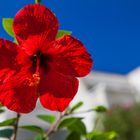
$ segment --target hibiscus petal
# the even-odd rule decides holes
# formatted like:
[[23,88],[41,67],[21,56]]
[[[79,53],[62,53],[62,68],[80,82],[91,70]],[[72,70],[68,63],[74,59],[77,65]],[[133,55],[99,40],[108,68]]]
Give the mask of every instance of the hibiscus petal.
[[18,53],[17,50],[17,45],[14,43],[7,40],[3,39],[0,38],[0,70],[3,69],[8,68],[12,69],[16,69],[17,67],[16,68],[16,63],[15,59]]
[[1,103],[5,106],[14,111],[22,113],[26,113],[32,111],[35,106],[36,102],[38,96],[35,94],[36,88],[32,86],[29,86],[30,79],[32,78],[30,72],[28,74],[28,65],[22,68],[20,63],[23,63],[22,60],[23,59],[21,54],[22,50],[20,50],[20,58],[19,55],[19,49],[17,45],[16,44],[6,40],[2,39],[0,39],[0,103]]
[[14,19],[13,25],[14,31],[16,35],[16,37],[19,43],[20,43],[25,40],[29,37],[33,35],[40,35],[45,34],[47,40],[50,41],[55,39],[57,33],[58,27],[58,21],[54,14],[47,8],[44,6],[40,4],[30,4],[21,9],[16,15]]
[[48,109],[53,110],[60,111],[62,112],[68,105],[75,95],[77,91],[78,87],[78,80],[76,78],[69,76],[64,75],[57,72],[53,70],[51,71],[50,71],[45,75],[43,75],[40,85],[40,100],[43,106]]
[[53,68],[54,66],[57,71],[66,75],[71,75],[75,77],[81,77],[87,75],[91,70],[93,62],[90,55],[87,51],[83,44],[78,40],[71,36],[67,35],[66,35],[61,38],[51,43],[49,47],[47,48],[46,52],[50,54],[51,55],[53,55],[51,64]]
[[17,55],[17,45],[14,43],[7,40],[3,39],[0,38],[0,85],[3,84],[4,80],[5,81],[15,73],[18,69],[17,64],[15,59]]
[[30,86],[30,80],[32,77],[28,74],[26,74],[26,70],[22,70],[22,71],[14,75],[4,82],[3,83],[0,87],[0,102],[9,109],[15,111],[15,112],[24,113],[28,113],[32,111],[35,107],[38,96],[37,92],[37,88],[34,86]]

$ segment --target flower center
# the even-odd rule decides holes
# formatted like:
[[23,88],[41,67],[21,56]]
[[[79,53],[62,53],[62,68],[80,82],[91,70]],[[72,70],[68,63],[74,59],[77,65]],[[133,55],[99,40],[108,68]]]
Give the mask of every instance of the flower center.
[[42,52],[38,51],[32,56],[31,57],[32,63],[32,67],[33,73],[39,73],[41,67],[42,68],[47,69],[48,67],[48,62],[51,61],[51,57],[49,55],[41,53]]
[[38,85],[40,82],[40,72],[41,68],[46,69],[48,69],[48,62],[50,61],[50,57],[48,55],[44,54],[39,51],[37,51],[34,55],[29,58],[32,60],[32,65],[31,70],[33,74],[33,78],[30,80],[30,84],[31,86]]

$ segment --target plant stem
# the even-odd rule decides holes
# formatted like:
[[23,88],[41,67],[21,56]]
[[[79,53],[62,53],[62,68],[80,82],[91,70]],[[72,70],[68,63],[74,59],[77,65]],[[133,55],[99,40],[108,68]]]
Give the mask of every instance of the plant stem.
[[35,0],[36,5],[37,4],[40,4],[41,2],[41,0]]
[[[71,113],[71,115],[75,114],[73,115],[78,114],[82,114],[86,113],[93,112],[93,109],[88,109],[90,110],[86,110],[77,112]],[[69,113],[68,115],[70,115]]]
[[74,114],[78,114],[87,113],[93,111],[93,109],[89,109],[89,110],[78,112],[72,113],[68,113],[67,110],[63,113],[61,113],[57,121],[51,126],[50,127],[47,132],[46,131],[45,137],[47,137],[56,130],[57,127],[62,119],[66,116],[73,115]]
[[49,135],[56,131],[56,129],[59,124],[64,117],[67,116],[75,114],[79,114],[86,113],[93,111],[93,109],[88,109],[90,110],[80,111],[82,112],[68,113],[66,110],[63,114],[62,112],[56,122],[52,125],[50,127],[44,136],[46,138],[48,138]]
[[63,113],[61,113],[57,121],[51,126],[50,127],[47,132],[46,131],[45,137],[47,137],[55,131],[60,122],[63,118],[65,115],[65,113],[61,114]]
[[20,115],[21,114],[17,113],[17,117],[14,127],[14,131],[13,140],[16,140],[17,136],[18,125],[19,123]]

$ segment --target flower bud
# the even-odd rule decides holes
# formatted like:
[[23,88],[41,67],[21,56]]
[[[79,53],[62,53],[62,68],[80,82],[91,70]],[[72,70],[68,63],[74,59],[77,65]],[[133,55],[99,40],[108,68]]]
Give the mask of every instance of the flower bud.
[[37,4],[40,4],[41,2],[41,0],[35,0],[36,5]]

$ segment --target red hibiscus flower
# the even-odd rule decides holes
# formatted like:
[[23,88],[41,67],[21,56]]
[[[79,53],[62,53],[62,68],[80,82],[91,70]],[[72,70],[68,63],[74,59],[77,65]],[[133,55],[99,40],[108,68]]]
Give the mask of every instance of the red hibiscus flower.
[[46,108],[52,110],[63,111],[68,105],[75,95],[77,91],[78,87],[78,81],[76,77],[82,77],[88,74],[91,70],[92,65],[92,61],[90,56],[84,46],[80,41],[69,35],[65,35],[57,40],[56,35],[59,27],[57,18],[55,16],[51,11],[44,6],[39,4],[31,4],[33,5],[28,5],[21,9],[16,15],[14,19],[13,26],[14,32],[19,45],[4,39],[0,39],[0,102],[5,106],[11,110],[21,113],[27,113],[32,111],[35,107],[37,99],[39,98],[42,105]]

